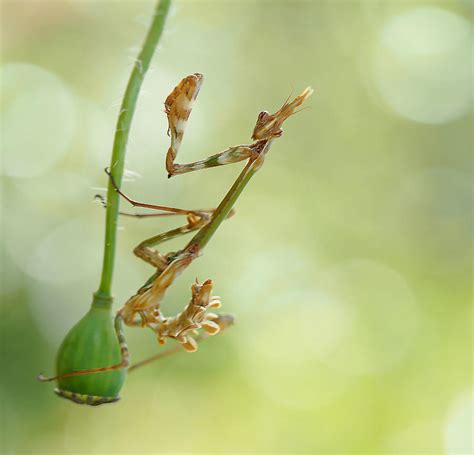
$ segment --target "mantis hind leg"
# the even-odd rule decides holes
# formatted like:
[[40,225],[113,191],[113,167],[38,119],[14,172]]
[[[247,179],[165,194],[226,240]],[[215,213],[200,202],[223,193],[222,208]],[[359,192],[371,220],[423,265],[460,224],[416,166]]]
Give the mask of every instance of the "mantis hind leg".
[[146,208],[165,212],[167,213],[162,213],[154,214],[154,216],[186,215],[195,211],[191,210],[177,208],[141,202],[133,199],[128,196],[119,188],[110,172],[109,168],[105,168],[104,171],[108,176],[113,187],[118,194],[133,206],[136,207]]
[[[154,217],[180,215],[185,215],[188,223],[182,226],[153,236],[145,240],[135,247],[134,254],[141,259],[158,269],[158,273],[162,272],[169,264],[168,259],[152,247],[186,234],[200,229],[210,222],[214,209],[201,209],[195,210],[183,209],[140,202],[131,198],[119,189],[108,169],[106,167],[105,171],[109,177],[112,185],[119,195],[135,207],[139,207],[156,210],[158,210],[162,213],[148,214],[124,214],[128,216],[135,216],[140,218],[147,217]],[[228,216],[232,216],[235,212],[231,211]],[[101,199],[103,204],[105,202]]]

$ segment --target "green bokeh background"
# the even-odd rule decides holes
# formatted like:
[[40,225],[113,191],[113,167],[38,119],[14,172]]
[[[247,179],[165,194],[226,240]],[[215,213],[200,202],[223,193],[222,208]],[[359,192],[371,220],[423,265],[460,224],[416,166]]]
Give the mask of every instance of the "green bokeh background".
[[[182,160],[200,159],[232,145],[247,142],[260,109],[276,110],[289,94],[310,85],[316,90],[306,109],[286,123],[284,136],[275,143],[265,164],[238,202],[236,216],[221,228],[200,259],[175,283],[164,307],[172,315],[188,301],[191,280],[211,278],[227,312],[235,314],[238,323],[228,332],[203,344],[196,354],[180,354],[129,375],[119,403],[95,408],[81,407],[53,396],[52,386],[34,381],[38,372],[52,373],[56,350],[67,331],[86,311],[100,279],[104,212],[92,199],[107,183],[102,169],[108,164],[117,112],[126,81],[154,7],[153,2],[66,1],[54,2],[2,2],[2,17],[2,251],[1,325],[2,349],[0,453],[432,453],[463,454],[472,451],[472,158],[472,3],[460,1],[215,1],[177,1],[140,96],[125,167],[138,174],[125,183],[125,190],[136,199],[181,207],[210,207],[216,205],[238,173],[238,166],[207,170],[167,180],[163,162],[167,144],[163,99],[182,77],[198,70],[206,79],[191,117],[182,150]],[[117,306],[123,303],[151,273],[131,252],[136,243],[173,225],[172,221],[122,219],[114,286]],[[127,334],[135,361],[159,350],[150,332],[129,329]]]

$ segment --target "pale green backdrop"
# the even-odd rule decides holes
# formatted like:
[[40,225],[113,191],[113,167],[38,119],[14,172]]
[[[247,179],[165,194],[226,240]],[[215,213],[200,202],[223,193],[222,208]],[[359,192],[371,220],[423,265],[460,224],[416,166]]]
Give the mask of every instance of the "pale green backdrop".
[[[200,159],[229,146],[248,142],[257,114],[261,109],[276,110],[287,97],[310,85],[316,90],[306,109],[286,123],[284,136],[276,142],[264,166],[237,203],[237,215],[222,227],[201,258],[182,276],[169,294],[165,307],[172,315],[188,301],[191,280],[212,278],[226,310],[236,316],[237,324],[227,333],[202,345],[197,354],[181,354],[130,375],[118,403],[97,408],[81,407],[55,397],[52,385],[35,382],[38,372],[53,373],[55,353],[63,336],[87,309],[98,282],[101,263],[104,211],[92,198],[104,188],[116,117],[125,83],[146,30],[154,2],[114,1],[2,2],[2,234],[2,296],[1,453],[259,453],[468,454],[472,449],[472,328],[471,305],[472,239],[472,3],[465,1],[214,1],[176,1],[139,102],[128,151],[126,192],[139,200],[188,207],[211,207],[219,201],[239,171],[239,165],[203,171],[167,180],[163,164],[168,139],[162,101],[182,77],[197,70],[206,76],[181,151],[184,160]],[[114,289],[117,305],[121,305],[152,272],[131,253],[140,240],[172,226],[171,221],[122,219]],[[127,333],[135,361],[159,350],[151,332],[130,329]]]

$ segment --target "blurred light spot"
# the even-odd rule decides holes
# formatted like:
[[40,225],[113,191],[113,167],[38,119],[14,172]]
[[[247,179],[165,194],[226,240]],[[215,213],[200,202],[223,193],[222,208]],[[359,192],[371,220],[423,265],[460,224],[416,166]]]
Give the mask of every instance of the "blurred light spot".
[[[28,301],[30,311],[38,329],[44,338],[54,346],[58,346],[68,331],[87,311],[92,301],[92,294],[99,281],[100,260],[96,257],[91,257],[87,266],[93,273],[82,270],[75,270],[74,266],[75,260],[71,261],[67,268],[68,272],[78,272],[79,281],[73,281],[68,275],[65,282],[62,275],[48,275],[41,281],[28,280]],[[114,293],[116,305],[121,306],[144,281],[144,276],[136,270],[136,261],[127,265],[126,271],[117,268],[114,284]],[[82,257],[81,262],[88,262],[86,257]],[[82,244],[83,238],[76,243]],[[94,225],[93,229],[97,230],[98,226]],[[102,254],[102,246],[98,252]]]
[[0,73],[2,95],[4,94],[4,108],[2,112],[2,154],[2,174],[14,177],[32,177],[43,173],[56,164],[67,152],[72,140],[76,121],[76,108],[73,94],[63,81],[54,74],[40,67],[28,64],[12,63],[3,66]]
[[466,454],[470,454],[474,453],[473,433],[474,413],[474,390],[467,390],[456,398],[453,403],[447,417],[444,430],[444,436],[446,453],[449,455]]
[[[90,221],[96,215],[101,217],[103,211],[92,203],[92,193],[89,187],[89,182],[80,175],[66,172],[52,172],[45,175],[22,180],[13,180],[5,189],[5,196],[3,200],[3,208],[8,215],[4,221],[3,240],[7,252],[14,262],[23,272],[27,273],[31,266],[32,256],[40,244],[60,223],[65,222],[78,213],[84,213],[88,220],[83,224],[89,224],[91,229],[95,229]],[[79,246],[84,238],[80,237],[76,241]],[[96,227],[98,232],[102,233],[102,229]]]
[[[18,267],[24,272],[31,260],[31,253],[36,248],[38,244],[48,233],[57,224],[57,220],[50,216],[46,216],[41,206],[44,201],[25,200],[17,191],[5,191],[5,196],[2,201],[4,212],[9,214],[3,221],[3,239],[6,251]],[[26,235],[26,227],[29,227]],[[34,195],[28,195],[33,198]]]
[[100,261],[103,249],[102,240],[102,230],[94,224],[89,223],[87,219],[75,219],[66,222],[53,229],[42,239],[31,253],[25,272],[37,280],[49,283],[66,284],[83,281],[86,277],[97,276],[100,270]]
[[115,113],[107,112],[107,110],[86,99],[80,99],[78,104],[81,114],[79,127],[82,132],[87,133],[79,135],[79,139],[82,143],[87,159],[87,164],[90,170],[94,172],[104,169],[105,166],[109,165],[114,135],[114,131],[116,118]]
[[[8,242],[6,234],[7,219],[9,221],[9,213],[7,209],[7,193],[5,190],[6,185],[0,185],[0,201],[2,201],[2,211],[3,215],[2,224],[2,235],[0,235],[0,268],[1,272],[0,293],[4,297],[11,293],[12,294],[21,289],[22,284],[22,276],[18,269],[13,265],[12,260],[8,252]],[[7,298],[2,298],[0,304],[7,304],[8,300]]]
[[243,370],[249,383],[274,401],[286,407],[302,409],[312,409],[326,405],[342,393],[347,386],[348,378],[326,368],[318,359],[330,356],[335,346],[346,330],[348,316],[339,305],[328,301],[325,297],[310,290],[293,290],[268,302],[265,306],[265,310],[256,313],[254,318],[246,316],[247,336],[242,341],[240,354],[245,365]]
[[384,223],[391,231],[392,238],[401,240],[404,246],[403,250],[412,256],[414,251],[421,251],[424,259],[430,259],[430,273],[459,273],[471,266],[472,254],[472,237],[473,227],[472,210],[473,198],[471,177],[466,173],[449,170],[442,168],[431,168],[408,176],[402,180],[400,186],[393,191],[393,202],[386,204],[388,221]]
[[26,299],[32,316],[38,329],[44,338],[54,346],[59,346],[68,330],[81,319],[87,311],[92,301],[92,289],[85,286],[77,286],[71,285],[61,286],[61,283],[43,283],[45,282],[31,282],[31,286],[28,289],[28,299]]
[[323,360],[331,366],[340,370],[349,375],[374,374],[393,367],[402,360],[411,345],[416,334],[418,312],[414,296],[406,280],[394,270],[374,261],[362,259],[355,259],[340,263],[319,275],[317,279],[318,287],[333,303],[338,305],[338,311],[346,314],[344,318],[344,330],[330,356],[326,356]]
[[445,52],[452,52],[460,46],[464,46],[471,37],[468,20],[446,10],[435,8],[418,8],[392,18],[386,25],[382,35],[382,42],[384,46],[403,58],[406,53],[418,55],[435,55]]
[[0,305],[8,305],[8,296],[21,290],[22,286],[24,285],[20,271],[14,266],[9,256],[5,250],[4,239],[2,235],[0,238],[0,268],[1,272],[0,301]]
[[[70,172],[52,172],[41,176],[32,178],[25,180],[12,180],[11,186],[16,190],[15,198],[18,204],[29,206],[34,206],[38,209],[40,209],[45,217],[49,214],[53,214],[62,219],[66,219],[74,209],[80,210],[92,200],[91,183],[82,175]],[[16,216],[18,213],[12,213],[11,216]]]
[[383,99],[392,109],[400,115],[414,121],[435,124],[449,122],[466,114],[471,106],[472,76],[471,72],[472,50],[472,41],[471,26],[468,20],[451,12],[437,8],[422,7],[414,9],[391,18],[386,24],[380,36],[379,42],[374,54],[373,73],[375,84]]
[[309,260],[308,254],[303,250],[279,247],[275,249],[259,252],[254,249],[251,256],[247,257],[245,267],[242,271],[238,285],[234,287],[235,299],[242,303],[244,310],[257,311],[270,304],[282,293],[286,294],[290,291],[308,287],[313,281],[315,272],[313,264]]

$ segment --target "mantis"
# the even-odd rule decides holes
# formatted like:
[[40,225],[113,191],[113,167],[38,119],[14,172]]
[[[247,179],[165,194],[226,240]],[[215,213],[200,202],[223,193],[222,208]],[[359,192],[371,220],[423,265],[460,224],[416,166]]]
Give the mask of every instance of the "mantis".
[[[165,110],[168,120],[168,134],[170,138],[170,145],[166,155],[166,169],[169,177],[213,167],[226,165],[248,160],[243,169],[216,209],[208,210],[190,210],[139,202],[129,197],[116,185],[110,172],[106,169],[112,184],[119,195],[134,207],[156,210],[158,213],[131,216],[164,216],[181,215],[186,217],[186,225],[155,235],[141,242],[134,250],[135,255],[155,268],[155,272],[117,312],[114,321],[115,333],[120,346],[121,362],[101,367],[67,372],[52,377],[38,376],[40,381],[64,380],[71,377],[96,374],[121,369],[132,369],[182,349],[191,352],[198,350],[198,340],[217,334],[231,325],[234,319],[229,315],[219,315],[211,311],[221,307],[221,298],[212,294],[213,282],[209,279],[200,284],[197,280],[191,286],[191,299],[180,313],[172,317],[164,316],[161,307],[167,290],[184,270],[201,255],[204,248],[224,220],[233,215],[233,206],[248,182],[261,167],[274,140],[283,134],[282,125],[314,91],[309,87],[291,101],[287,101],[273,114],[264,111],[259,114],[251,136],[253,143],[246,145],[236,145],[205,159],[182,165],[176,162],[188,120],[203,81],[203,74],[195,73],[184,77],[165,100]],[[153,332],[159,344],[163,345],[168,338],[178,341],[178,346],[130,367],[130,357],[123,326],[147,328]],[[112,397],[94,397],[57,388],[56,393],[77,402],[95,405],[117,400]],[[192,232],[197,232],[183,249],[163,254],[156,249],[159,244]]]

